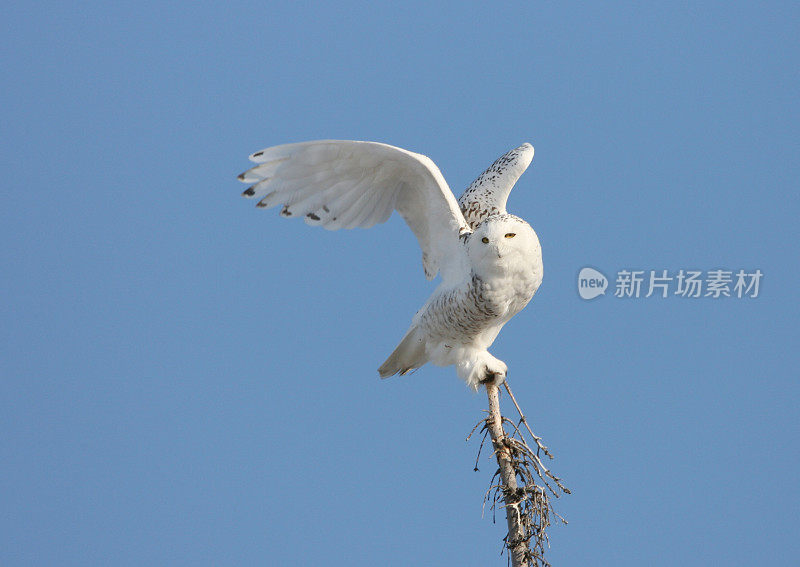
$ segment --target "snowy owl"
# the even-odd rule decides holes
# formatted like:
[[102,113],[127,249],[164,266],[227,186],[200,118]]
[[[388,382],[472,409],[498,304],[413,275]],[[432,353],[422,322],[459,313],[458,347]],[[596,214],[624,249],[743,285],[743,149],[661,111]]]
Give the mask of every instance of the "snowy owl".
[[367,228],[386,221],[396,209],[420,241],[424,272],[429,281],[441,272],[441,282],[415,316],[404,338],[378,370],[381,377],[405,374],[430,362],[440,366],[455,365],[457,373],[473,389],[486,382],[503,383],[508,366],[487,351],[503,326],[531,300],[543,278],[541,247],[537,235],[527,222],[506,212],[506,202],[511,189],[533,159],[534,149],[528,142],[501,156],[468,187],[457,202],[435,162],[426,156],[378,142],[324,140],[274,146],[254,153],[248,158],[258,165],[239,175],[239,180],[252,185],[242,195],[258,200],[256,207],[268,208],[280,205],[282,217],[301,217],[307,224],[331,229]]

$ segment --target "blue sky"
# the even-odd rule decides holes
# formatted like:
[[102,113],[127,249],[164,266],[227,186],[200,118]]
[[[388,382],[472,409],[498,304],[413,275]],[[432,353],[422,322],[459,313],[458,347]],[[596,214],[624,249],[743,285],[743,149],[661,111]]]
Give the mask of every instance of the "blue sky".
[[[494,467],[485,457],[473,473],[477,443],[463,441],[485,406],[484,396],[468,391],[450,368],[427,367],[408,377],[379,381],[376,371],[434,286],[424,280],[414,237],[397,217],[374,229],[328,233],[254,209],[236,179],[251,152],[270,145],[321,138],[378,140],[423,153],[434,159],[457,194],[500,154],[528,140],[537,154],[509,200],[509,209],[532,223],[544,247],[545,281],[531,305],[504,328],[492,352],[508,363],[516,396],[557,457],[552,466],[574,493],[555,504],[571,524],[551,529],[553,565],[793,565],[798,553],[798,248],[798,6],[792,3],[542,4],[402,3],[402,7],[364,3],[139,3],[135,4],[19,2],[5,5],[0,39],[0,164],[3,174],[0,374],[0,562],[4,565],[498,565],[503,522],[481,517],[481,499]],[[583,266],[594,266],[613,279],[619,270],[759,269],[764,273],[759,298],[578,298],[575,276]]]

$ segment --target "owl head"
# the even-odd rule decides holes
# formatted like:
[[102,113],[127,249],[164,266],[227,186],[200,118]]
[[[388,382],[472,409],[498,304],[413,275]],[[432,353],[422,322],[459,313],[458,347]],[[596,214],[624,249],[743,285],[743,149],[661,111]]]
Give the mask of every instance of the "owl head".
[[529,224],[518,217],[508,214],[490,216],[477,226],[467,241],[467,252],[472,266],[478,273],[487,275],[536,268],[540,268],[542,263],[541,246],[536,234]]

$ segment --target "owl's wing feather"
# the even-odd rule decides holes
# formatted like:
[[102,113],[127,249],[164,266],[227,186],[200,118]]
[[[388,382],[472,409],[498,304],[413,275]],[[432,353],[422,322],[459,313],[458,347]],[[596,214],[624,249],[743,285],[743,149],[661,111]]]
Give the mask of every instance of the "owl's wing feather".
[[254,153],[248,158],[258,165],[239,175],[241,181],[252,184],[242,195],[258,200],[257,207],[266,208],[282,205],[281,215],[285,217],[303,217],[306,223],[332,230],[360,227],[367,228],[386,221],[394,210],[398,211],[417,237],[423,253],[423,265],[427,279],[433,279],[440,270],[444,280],[463,277],[462,253],[458,237],[469,228],[460,207],[438,168],[428,157],[382,143],[354,141],[324,140],[275,146]]
[[520,146],[508,152],[499,158],[476,179],[464,192],[459,199],[459,204],[466,220],[473,229],[488,216],[506,213],[506,202],[513,187],[521,175],[528,167],[533,159],[534,149],[530,143],[525,143]]

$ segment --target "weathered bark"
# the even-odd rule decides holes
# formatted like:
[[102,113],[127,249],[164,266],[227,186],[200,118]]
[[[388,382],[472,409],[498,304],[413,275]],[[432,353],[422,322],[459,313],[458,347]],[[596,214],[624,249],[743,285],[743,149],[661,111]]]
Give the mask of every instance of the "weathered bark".
[[486,388],[489,404],[489,415],[487,419],[487,423],[499,468],[508,529],[507,541],[512,567],[529,567],[528,558],[530,554],[521,515],[520,504],[521,499],[519,493],[515,468],[509,446],[506,442],[506,433],[503,427],[502,418],[499,405],[499,387],[487,382]]

